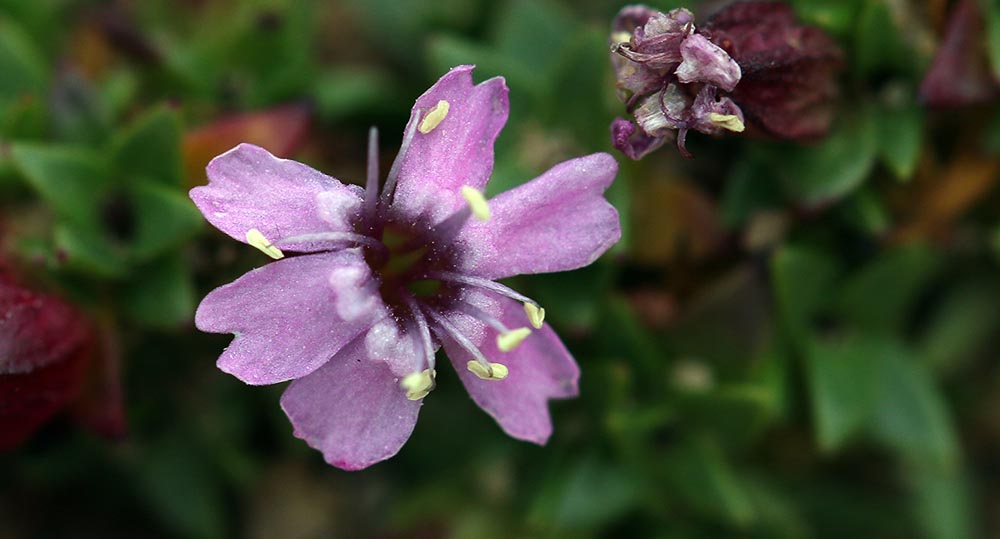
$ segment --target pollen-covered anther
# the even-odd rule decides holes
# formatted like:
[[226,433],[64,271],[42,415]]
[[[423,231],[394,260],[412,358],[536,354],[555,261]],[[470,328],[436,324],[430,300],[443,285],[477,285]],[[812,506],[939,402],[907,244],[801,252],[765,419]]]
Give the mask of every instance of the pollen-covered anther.
[[484,222],[489,220],[491,213],[488,203],[481,191],[469,186],[463,186],[461,190],[462,195],[467,202],[473,215],[479,220]]
[[450,103],[445,100],[439,100],[437,104],[432,108],[428,112],[421,121],[418,127],[419,132],[423,134],[427,134],[434,130],[446,117],[450,109]]
[[713,112],[708,115],[710,121],[714,124],[722,128],[735,132],[743,132],[745,129],[745,124],[737,115],[729,114],[722,114]]
[[413,373],[406,376],[401,380],[400,385],[406,392],[406,397],[410,400],[419,400],[427,396],[435,386],[436,371],[430,369],[426,369],[418,373]]
[[533,303],[526,303],[524,305],[524,309],[530,323],[535,329],[541,329],[545,318],[545,309]]
[[273,259],[280,259],[284,257],[283,252],[275,246],[257,229],[253,228],[246,232],[246,240],[248,244],[256,248]]
[[496,341],[498,349],[505,353],[515,349],[518,346],[532,333],[531,329],[525,327],[505,331],[497,335]]
[[630,42],[632,38],[632,33],[623,31],[612,33],[611,40],[615,48],[624,43]]
[[505,365],[498,363],[489,363],[489,368],[476,361],[469,361],[467,365],[468,370],[474,374],[479,378],[485,380],[499,381],[505,379],[509,373],[508,369]]

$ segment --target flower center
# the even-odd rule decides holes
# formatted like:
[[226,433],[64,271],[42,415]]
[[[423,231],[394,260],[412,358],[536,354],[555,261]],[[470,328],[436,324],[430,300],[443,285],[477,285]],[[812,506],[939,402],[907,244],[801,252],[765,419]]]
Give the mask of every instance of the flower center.
[[432,228],[425,226],[390,222],[384,226],[378,239],[384,246],[384,250],[371,247],[365,247],[365,258],[379,282],[379,289],[384,302],[395,314],[400,315],[410,310],[406,297],[411,296],[427,306],[446,311],[457,296],[458,287],[430,276],[438,272],[453,270],[456,266],[455,260],[456,256],[455,249],[444,242],[436,241]]

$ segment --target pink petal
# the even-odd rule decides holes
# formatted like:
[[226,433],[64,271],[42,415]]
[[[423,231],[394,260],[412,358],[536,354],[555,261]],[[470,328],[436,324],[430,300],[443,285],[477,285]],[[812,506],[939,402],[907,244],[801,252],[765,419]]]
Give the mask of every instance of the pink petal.
[[249,272],[230,284],[218,288],[208,294],[198,307],[195,320],[199,330],[216,333],[233,333],[237,336],[219,358],[217,366],[248,384],[259,385],[276,383],[305,376],[325,363],[346,345],[388,314],[378,294],[364,259],[353,250],[334,253],[322,253],[283,259]]
[[492,172],[494,156],[493,147],[495,140],[508,118],[508,89],[503,78],[496,77],[474,86],[472,76],[473,66],[459,66],[451,70],[417,100],[413,108],[422,112],[413,121],[420,122],[429,110],[443,100],[449,102],[449,112],[442,122],[427,134],[417,131],[402,162],[393,207],[400,217],[411,219],[426,215],[432,222],[438,222],[466,204],[460,192],[461,187],[467,185],[480,189],[484,188]]
[[[479,335],[473,339],[490,362],[503,363],[510,370],[506,379],[498,381],[482,380],[468,370],[467,365],[472,358],[469,353],[449,339],[442,339],[447,354],[473,400],[485,411],[492,416],[506,433],[512,437],[542,445],[546,443],[553,429],[548,409],[548,400],[575,397],[578,393],[579,369],[572,357],[553,330],[547,325],[533,333],[512,352],[502,353],[496,346],[497,331],[465,315],[453,315],[453,321],[467,336]],[[510,299],[497,297],[493,309],[483,305],[510,328],[522,327],[528,324],[522,305]]]
[[[213,159],[206,168],[210,184],[191,189],[190,196],[208,221],[225,233],[239,241],[246,242],[246,232],[251,229],[257,229],[271,242],[298,235],[325,232],[353,232],[353,221],[361,205],[361,187],[344,184],[301,163],[277,158],[262,148],[249,144],[240,144],[228,152]],[[314,251],[329,246],[318,242],[306,242],[279,246],[282,250],[301,251]]]
[[557,165],[536,179],[495,197],[489,201],[492,216],[486,223],[471,219],[460,233],[459,241],[465,244],[471,254],[463,261],[466,271],[485,278],[495,279],[520,274],[555,272],[579,268],[590,264],[620,239],[621,233],[617,210],[605,200],[603,194],[617,174],[617,163],[609,154],[599,153],[567,161]]
[[294,427],[294,435],[306,441],[310,446],[323,452],[325,460],[331,465],[347,470],[359,470],[395,455],[412,433],[422,401],[409,401],[400,387],[400,381],[383,362],[369,358],[363,346],[349,346],[330,361],[310,375],[294,381],[281,397],[281,405]]

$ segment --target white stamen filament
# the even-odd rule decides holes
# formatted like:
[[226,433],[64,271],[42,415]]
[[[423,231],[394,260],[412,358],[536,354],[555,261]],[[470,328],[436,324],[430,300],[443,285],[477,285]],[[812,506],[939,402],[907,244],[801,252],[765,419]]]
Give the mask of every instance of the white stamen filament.
[[408,294],[404,294],[404,299],[413,316],[419,330],[426,362],[429,369],[434,370],[436,358],[431,338],[429,325],[415,298]]
[[447,336],[473,356],[474,362],[479,364],[483,371],[493,377],[493,368],[482,352],[464,335],[452,324],[444,317],[432,309],[427,308],[426,312],[429,317],[435,321],[436,325],[447,334]]
[[531,330],[525,327],[513,329],[509,329],[504,323],[476,306],[468,303],[460,303],[457,309],[461,312],[486,323],[498,332],[496,339],[498,349],[503,352],[507,352],[511,351],[521,344],[521,342],[531,334]]
[[508,287],[490,280],[446,271],[435,271],[426,273],[426,278],[458,283],[485,289],[508,297],[522,303],[528,303],[540,308],[539,303],[523,295]]
[[273,259],[280,259],[284,257],[283,252],[278,248],[263,235],[260,230],[254,228],[247,231],[245,237],[248,244],[256,248]]
[[457,305],[457,310],[486,323],[497,331],[501,333],[510,331],[508,327],[499,320],[483,310],[472,304],[464,302],[462,302]]
[[374,218],[379,198],[378,141],[378,129],[372,126],[369,131],[366,184],[364,215],[366,221],[370,223]]
[[381,197],[383,206],[387,206],[394,192],[398,179],[399,172],[406,155],[409,146],[413,140],[418,127],[419,110],[413,110],[411,114],[407,129],[405,133],[399,150],[390,169]]
[[276,245],[286,245],[294,243],[320,242],[329,241],[340,241],[363,244],[382,250],[386,249],[384,245],[379,241],[371,237],[360,234],[345,232],[323,232],[317,233],[304,234],[285,238],[273,243]]

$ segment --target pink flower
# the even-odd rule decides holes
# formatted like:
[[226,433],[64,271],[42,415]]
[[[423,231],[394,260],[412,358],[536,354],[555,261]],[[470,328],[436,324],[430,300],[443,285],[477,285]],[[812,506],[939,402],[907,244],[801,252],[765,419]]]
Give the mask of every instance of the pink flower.
[[792,8],[780,2],[750,1],[730,4],[709,18],[703,26],[696,28],[693,13],[680,7],[664,14],[642,5],[627,6],[618,13],[612,25],[611,58],[617,77],[617,91],[632,119],[617,118],[611,125],[612,144],[632,159],[639,159],[669,141],[675,141],[683,155],[690,157],[685,147],[686,134],[692,130],[711,135],[728,132],[743,133],[748,121],[755,130],[775,137],[793,139],[815,138],[825,135],[833,116],[833,99],[836,95],[835,75],[842,65],[842,54],[833,41],[818,28],[797,24]]
[[279,259],[211,292],[197,309],[196,324],[203,331],[237,335],[218,361],[219,368],[250,384],[272,384],[294,379],[280,400],[297,436],[323,452],[328,463],[347,470],[360,469],[395,455],[412,432],[423,398],[435,387],[435,351],[442,346],[474,401],[512,437],[544,445],[552,431],[547,400],[576,396],[579,368],[554,332],[544,322],[544,310],[536,302],[495,281],[513,275],[571,270],[590,264],[621,237],[617,212],[602,196],[618,170],[613,157],[598,153],[559,164],[535,180],[486,201],[482,194],[493,167],[493,142],[508,118],[508,90],[502,77],[472,85],[472,66],[460,66],[445,75],[415,102],[399,153],[379,193],[375,132],[371,136],[366,189],[345,184],[299,163],[276,158],[261,148],[244,144],[214,159],[208,166],[209,185],[192,189],[192,198],[209,222],[234,238],[251,244]]

